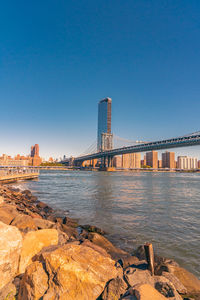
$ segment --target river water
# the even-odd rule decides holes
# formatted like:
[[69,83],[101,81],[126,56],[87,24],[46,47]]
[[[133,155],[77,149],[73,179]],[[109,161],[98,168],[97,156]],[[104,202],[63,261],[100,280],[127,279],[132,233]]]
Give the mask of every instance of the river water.
[[131,252],[138,246],[148,241],[153,243],[155,251],[162,256],[173,258],[183,266],[200,278],[200,174],[194,173],[142,172],[101,172],[79,171],[46,171],[41,171],[40,177],[38,181],[28,181],[15,184],[16,187],[32,190],[39,200],[47,203],[55,208],[64,210],[72,217],[77,218],[80,224],[92,224],[100,227],[108,233],[108,238],[116,245]]

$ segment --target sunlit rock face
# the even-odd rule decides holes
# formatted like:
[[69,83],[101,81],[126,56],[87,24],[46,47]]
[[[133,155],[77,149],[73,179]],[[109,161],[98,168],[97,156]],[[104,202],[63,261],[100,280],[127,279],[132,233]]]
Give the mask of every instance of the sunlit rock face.
[[19,257],[21,252],[22,244],[22,236],[20,232],[16,227],[7,225],[4,223],[0,222],[0,289],[4,286],[16,275],[18,267]]
[[[41,264],[37,270],[38,261],[28,266],[21,282],[19,294],[19,299],[25,300],[26,299],[40,299],[43,295],[44,299],[78,299],[83,300],[87,299],[89,300],[96,299],[102,292],[106,283],[108,280],[117,276],[118,272],[114,265],[115,263],[111,258],[106,255],[103,255],[93,249],[86,246],[71,244],[70,243],[60,247],[47,249],[46,251],[42,252],[39,258]],[[42,276],[44,283],[46,282],[46,274],[48,277],[48,286],[44,284],[46,288],[41,292],[36,291],[34,287],[38,286],[38,276]],[[31,275],[34,269],[34,276]],[[40,268],[43,264],[43,270]]]

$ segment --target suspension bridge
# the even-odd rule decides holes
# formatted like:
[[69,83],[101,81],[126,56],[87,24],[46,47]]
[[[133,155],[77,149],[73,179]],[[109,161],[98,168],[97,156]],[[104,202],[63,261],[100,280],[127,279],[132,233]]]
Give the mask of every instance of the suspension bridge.
[[[73,157],[73,164],[79,166],[85,161],[89,160],[91,161],[97,159],[101,159],[102,163],[102,167],[106,168],[113,167],[113,158],[118,155],[133,153],[142,152],[146,152],[156,150],[170,149],[175,148],[193,146],[200,145],[200,131],[174,138],[155,141],[150,142],[148,141],[134,141],[128,140],[118,137],[114,135],[114,140],[113,148],[109,150],[103,151],[98,152],[96,145],[97,145],[96,141],[83,153],[77,157]],[[65,159],[67,160],[61,161],[64,163],[68,163],[70,159]]]

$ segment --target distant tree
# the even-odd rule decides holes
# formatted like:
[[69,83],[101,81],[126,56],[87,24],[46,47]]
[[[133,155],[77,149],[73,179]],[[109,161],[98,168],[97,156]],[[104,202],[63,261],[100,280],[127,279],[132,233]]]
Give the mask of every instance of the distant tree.
[[141,168],[151,168],[151,166],[147,165],[142,165]]

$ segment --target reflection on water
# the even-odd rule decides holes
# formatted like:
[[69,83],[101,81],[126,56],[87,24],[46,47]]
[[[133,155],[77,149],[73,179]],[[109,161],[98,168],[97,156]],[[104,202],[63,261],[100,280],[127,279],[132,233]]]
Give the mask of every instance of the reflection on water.
[[42,171],[38,182],[31,181],[15,184],[22,188],[29,188],[37,194],[40,200],[49,203],[52,207],[70,211],[70,215],[78,219],[81,224],[91,223],[101,227],[107,232],[110,239],[117,245],[129,251],[131,251],[139,245],[147,241],[152,241],[160,255],[167,256],[175,259],[188,269],[200,277],[200,220],[199,216],[200,208],[200,201],[199,188],[200,174],[175,173],[125,172],[106,173],[102,172],[66,171]]

